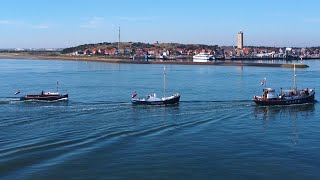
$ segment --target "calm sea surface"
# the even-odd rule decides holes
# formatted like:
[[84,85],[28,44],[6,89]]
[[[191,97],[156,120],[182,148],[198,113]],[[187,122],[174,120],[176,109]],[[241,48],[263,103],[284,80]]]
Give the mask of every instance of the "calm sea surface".
[[[178,106],[158,107],[132,106],[130,101],[132,93],[135,89],[140,97],[155,92],[159,96],[163,96],[163,65],[112,64],[108,63],[34,60],[0,60],[0,179],[68,179],[72,178],[87,179],[244,179],[253,178],[282,179],[320,179],[320,104],[282,107],[258,107],[251,100],[254,95],[261,95],[262,91],[260,83],[263,78],[267,77],[267,85],[276,89],[293,87],[293,69],[253,67],[197,66],[167,65],[167,95],[177,92],[181,93],[181,102]],[[32,93],[39,93],[43,90],[48,91],[56,91],[56,80],[60,83],[60,92],[69,92],[70,102],[46,103],[30,103],[20,102],[14,94],[18,89],[22,92],[19,96]],[[319,96],[320,60],[316,61],[303,61],[311,67],[297,70],[297,83],[299,88],[308,87],[316,88],[316,100]]]

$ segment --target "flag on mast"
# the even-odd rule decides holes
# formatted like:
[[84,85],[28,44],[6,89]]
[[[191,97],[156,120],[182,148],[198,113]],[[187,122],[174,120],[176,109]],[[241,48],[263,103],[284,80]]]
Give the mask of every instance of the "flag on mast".
[[137,95],[136,91],[134,91],[132,95],[132,98],[136,97]]
[[262,86],[265,84],[266,78],[264,78],[263,80],[262,78],[261,85]]
[[20,93],[20,90],[19,90],[15,92],[15,96],[16,95]]

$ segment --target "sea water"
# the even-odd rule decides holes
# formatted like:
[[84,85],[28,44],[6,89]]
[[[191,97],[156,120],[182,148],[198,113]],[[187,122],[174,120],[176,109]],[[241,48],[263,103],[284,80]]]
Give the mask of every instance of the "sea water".
[[[148,65],[100,63],[95,62],[1,59],[0,67],[0,179],[57,179],[61,178],[106,179],[240,179],[258,178],[319,179],[320,155],[320,103],[283,107],[258,107],[252,101],[253,95],[261,95],[262,91],[261,80],[265,78],[267,86],[278,90],[293,87],[293,70],[284,68],[252,67],[166,65],[166,94],[181,93],[180,105],[163,107],[133,106],[131,102],[131,94],[136,90],[139,98],[151,93],[156,93],[159,97],[163,97],[163,65]],[[311,67],[304,69],[297,69],[297,88],[315,88],[318,100],[320,61],[303,61]],[[19,101],[19,97],[26,94],[40,93],[42,90],[54,92],[58,89],[62,93],[69,93],[69,101],[52,103],[26,102]],[[20,89],[20,94],[14,95]]]

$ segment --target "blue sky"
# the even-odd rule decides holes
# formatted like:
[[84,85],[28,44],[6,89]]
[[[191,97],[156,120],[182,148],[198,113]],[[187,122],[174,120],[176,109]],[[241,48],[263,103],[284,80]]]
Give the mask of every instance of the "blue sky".
[[115,1],[107,0],[49,0],[7,1],[3,0],[0,6],[0,48],[38,48],[43,47],[48,48],[69,47],[87,43],[110,42],[117,41],[117,28],[121,27],[122,41],[135,41],[152,43],[157,41],[162,42],[195,43],[225,45],[236,45],[237,32],[241,30],[244,32],[244,45],[289,46],[320,46],[320,1],[314,0],[303,1],[291,0],[266,0],[262,1],[248,0],[237,1],[227,0],[216,1],[212,0],[163,0],[159,1],[139,0],[119,0]]

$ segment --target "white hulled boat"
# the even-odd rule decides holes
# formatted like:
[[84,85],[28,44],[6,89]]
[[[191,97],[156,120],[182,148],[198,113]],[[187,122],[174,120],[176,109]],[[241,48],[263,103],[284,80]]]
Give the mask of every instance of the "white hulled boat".
[[208,62],[215,59],[216,58],[212,55],[208,53],[204,53],[202,52],[198,54],[193,56],[193,62]]

